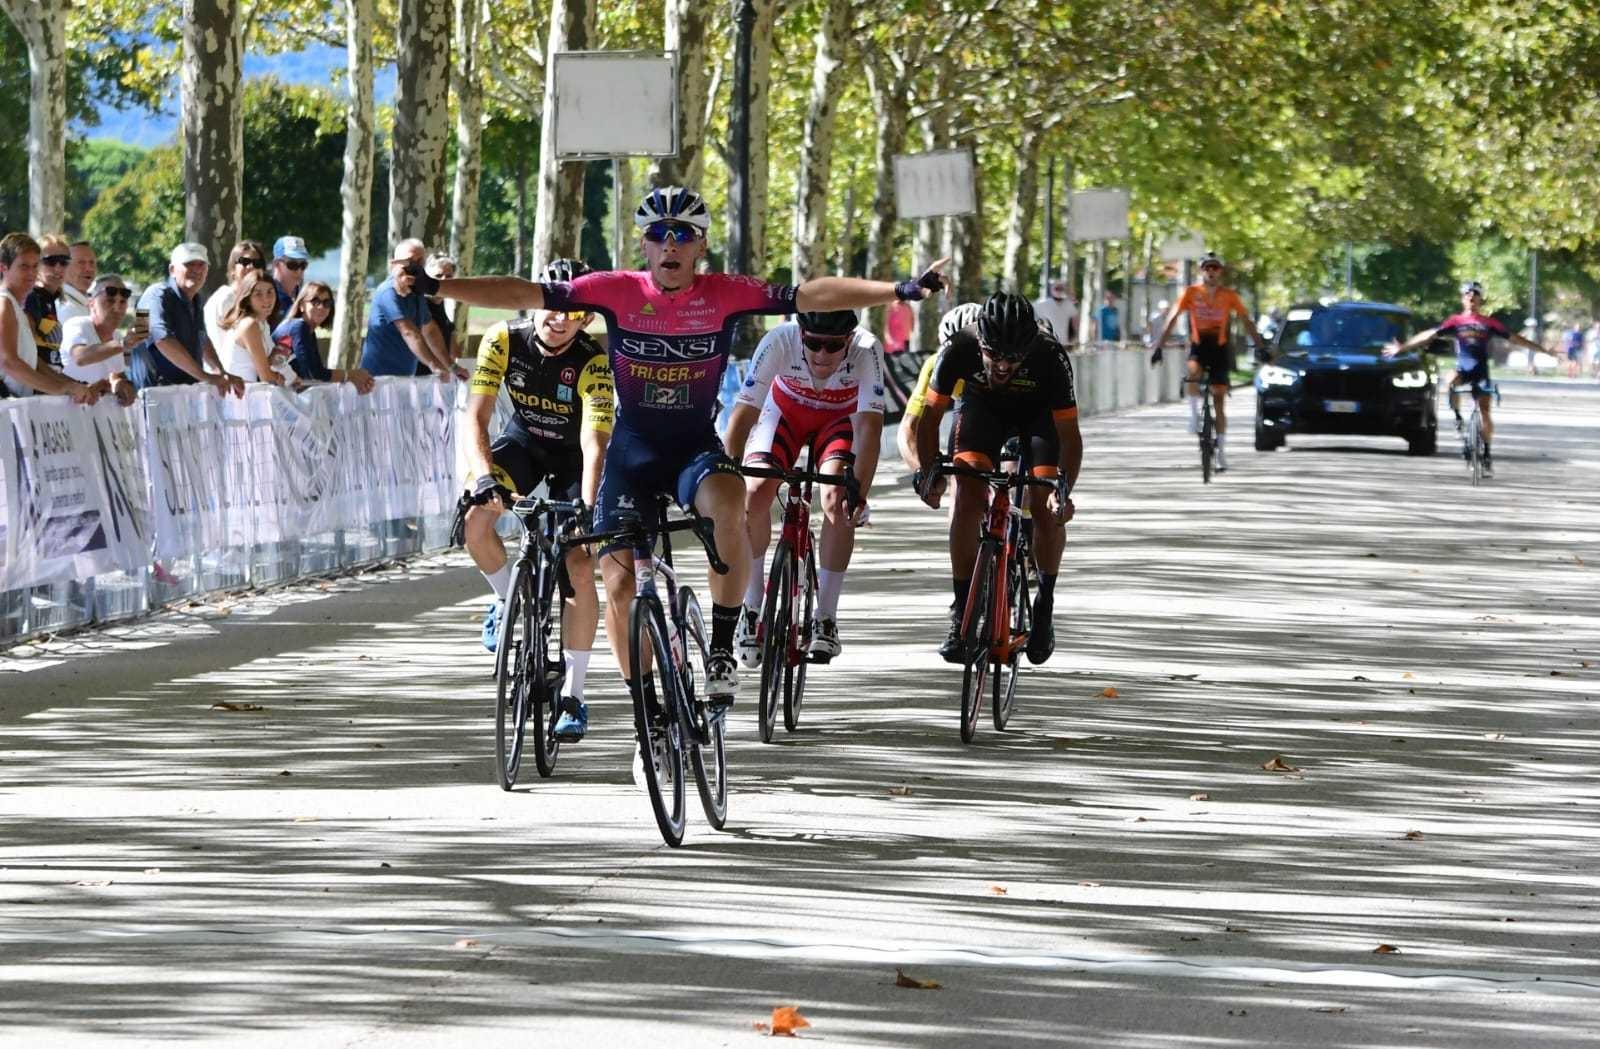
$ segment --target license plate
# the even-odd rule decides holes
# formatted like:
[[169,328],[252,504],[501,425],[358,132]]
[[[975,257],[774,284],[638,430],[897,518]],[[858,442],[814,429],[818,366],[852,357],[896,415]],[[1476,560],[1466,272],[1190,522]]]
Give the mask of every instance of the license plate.
[[1358,413],[1360,409],[1360,402],[1344,400],[1329,400],[1324,402],[1324,408],[1327,413],[1349,414]]

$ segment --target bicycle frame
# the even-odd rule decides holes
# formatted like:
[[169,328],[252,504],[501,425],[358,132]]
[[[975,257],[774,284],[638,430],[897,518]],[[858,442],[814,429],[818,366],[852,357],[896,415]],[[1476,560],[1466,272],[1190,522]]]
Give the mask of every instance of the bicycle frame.
[[[1027,634],[1012,636],[1009,631],[1009,568],[1018,554],[1019,540],[1023,526],[1023,514],[1012,498],[1013,488],[1019,501],[1024,488],[1053,489],[1055,483],[1031,476],[1019,461],[1017,470],[988,472],[957,465],[942,465],[941,470],[955,476],[968,476],[986,483],[990,496],[980,534],[980,543],[989,539],[997,544],[996,583],[991,594],[989,651],[993,659],[1003,663],[1028,642]],[[978,588],[973,587],[963,614],[963,631],[975,616]]]

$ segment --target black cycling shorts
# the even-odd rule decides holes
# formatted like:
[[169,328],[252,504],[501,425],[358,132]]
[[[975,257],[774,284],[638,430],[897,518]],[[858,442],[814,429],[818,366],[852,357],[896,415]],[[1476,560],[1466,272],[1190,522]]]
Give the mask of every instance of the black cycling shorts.
[[1015,437],[1027,442],[1027,460],[1033,474],[1054,475],[1059,469],[1060,445],[1052,413],[1047,408],[1029,415],[1003,414],[985,401],[964,397],[958,401],[950,445],[952,460],[980,469],[991,470],[996,469],[1008,439]]
[[1208,386],[1229,386],[1234,362],[1231,350],[1227,343],[1210,338],[1204,338],[1190,345],[1189,359],[1197,361]]
[[565,501],[578,500],[582,495],[583,461],[581,451],[552,450],[542,447],[512,430],[503,432],[490,447],[496,482],[517,495],[528,496],[542,482],[548,483],[548,498]]

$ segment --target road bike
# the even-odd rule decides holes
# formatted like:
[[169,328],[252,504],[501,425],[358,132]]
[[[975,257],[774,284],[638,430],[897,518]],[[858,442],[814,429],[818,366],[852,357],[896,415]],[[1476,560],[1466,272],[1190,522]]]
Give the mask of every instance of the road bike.
[[1032,476],[1023,461],[1012,471],[987,471],[943,460],[938,467],[940,474],[977,479],[988,486],[989,497],[961,627],[963,676],[959,731],[964,744],[973,741],[988,682],[995,729],[1002,732],[1015,711],[1017,681],[1031,628],[1032,607],[1028,596],[1038,580],[1031,548],[1031,524],[1019,506],[1025,489],[1058,490],[1064,500],[1068,490],[1057,480]]
[[[1200,398],[1201,404],[1201,417],[1198,432],[1198,441],[1203,483],[1209,483],[1214,469],[1216,446],[1216,433],[1212,402],[1212,390],[1203,386]],[[1188,387],[1193,384],[1186,379],[1180,388],[1180,397],[1186,395]]]
[[708,823],[720,830],[725,826],[728,805],[724,714],[709,712],[699,692],[706,685],[709,639],[701,609],[691,586],[680,584],[672,563],[670,534],[690,530],[705,549],[713,571],[726,575],[728,567],[717,554],[712,522],[691,510],[687,518],[665,521],[668,499],[663,495],[658,501],[658,525],[647,525],[637,512],[622,511],[615,529],[566,539],[566,543],[620,544],[632,548],[635,589],[627,639],[636,731],[647,790],[659,830],[668,846],[681,846],[686,823],[685,763],[690,766]]
[[777,479],[784,483],[781,534],[773,555],[757,636],[761,646],[761,685],[758,724],[762,741],[770,744],[774,734],[779,693],[782,697],[785,730],[792,733],[798,726],[805,688],[807,664],[822,661],[809,653],[818,583],[814,538],[809,528],[813,484],[845,486],[849,513],[859,503],[859,486],[849,465],[841,475],[828,475],[798,468],[785,471],[772,466],[747,465],[740,468],[745,476]]
[[[1463,437],[1462,454],[1469,467],[1472,486],[1479,486],[1491,469],[1488,465],[1488,446],[1484,434],[1479,398],[1485,396],[1493,397],[1496,404],[1500,403],[1499,387],[1490,381],[1475,381],[1451,386],[1448,391],[1448,398],[1457,421],[1457,428]],[[1455,408],[1455,399],[1461,389],[1468,389],[1472,404],[1472,409],[1464,424]]]
[[561,744],[552,731],[560,715],[558,697],[564,675],[563,648],[560,634],[562,602],[557,594],[566,590],[559,533],[574,521],[583,504],[526,497],[515,500],[510,509],[523,527],[523,542],[513,570],[496,646],[496,774],[501,789],[509,791],[516,785],[529,725],[534,729],[535,757],[540,777],[552,776]]

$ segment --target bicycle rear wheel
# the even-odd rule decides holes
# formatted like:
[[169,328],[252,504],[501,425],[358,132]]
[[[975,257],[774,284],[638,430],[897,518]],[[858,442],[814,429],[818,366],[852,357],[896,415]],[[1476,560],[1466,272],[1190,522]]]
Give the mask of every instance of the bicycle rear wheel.
[[[706,744],[693,744],[690,749],[691,764],[696,785],[707,820],[716,829],[723,829],[727,815],[727,780],[724,736],[726,717],[708,719]],[[709,651],[708,637],[698,600],[689,586],[681,586],[677,595],[679,613],[685,632],[687,666],[681,668],[686,685],[684,698],[692,702],[697,696],[697,688],[703,688]]]
[[815,624],[813,617],[818,586],[814,547],[807,550],[800,582],[800,594],[798,628],[791,632],[796,635],[793,659],[784,680],[784,720],[786,732],[794,732],[799,724],[805,689],[809,659],[808,649]]
[[792,564],[791,548],[786,541],[780,541],[774,553],[766,591],[761,621],[762,637],[761,687],[758,713],[760,737],[765,744],[772,741],[777,711],[788,670],[790,622],[792,614],[791,592]]
[[[658,598],[649,594],[636,597],[630,616],[629,649],[635,723],[648,794],[660,833],[669,846],[681,846],[686,821],[685,786],[681,732],[675,713],[682,700],[668,641],[664,614]],[[648,709],[643,690],[643,674],[646,666],[656,669],[655,678],[661,691],[659,712]]]
[[963,643],[963,688],[961,700],[960,727],[962,741],[969,744],[975,735],[979,712],[983,701],[991,654],[990,649],[991,634],[990,623],[996,565],[996,551],[992,540],[987,540],[980,546],[964,618]]
[[538,578],[536,602],[529,632],[529,649],[534,658],[529,661],[530,701],[528,711],[528,722],[532,729],[536,766],[541,777],[548,778],[553,774],[560,749],[560,740],[552,733],[560,715],[559,696],[562,668],[562,644],[556,643],[552,659],[551,641],[560,629],[560,605],[557,593],[555,566],[547,563]]
[[1211,478],[1215,443],[1214,423],[1209,402],[1210,391],[1206,390],[1202,395],[1204,404],[1199,444],[1203,482],[1208,484]]
[[1016,707],[1016,690],[1025,643],[1031,627],[1031,609],[1027,586],[1027,547],[1019,545],[1015,556],[1008,565],[1008,611],[1009,643],[1006,659],[995,661],[994,670],[992,706],[993,723],[996,731],[1004,731]]
[[532,626],[530,573],[525,562],[519,568],[507,593],[506,604],[501,614],[499,635],[496,645],[496,674],[497,682],[495,764],[497,780],[502,790],[510,791],[517,782],[530,704],[530,655]]
[[1471,482],[1474,487],[1479,486],[1483,475],[1481,417],[1478,410],[1474,409],[1469,419],[1467,440],[1469,448]]

